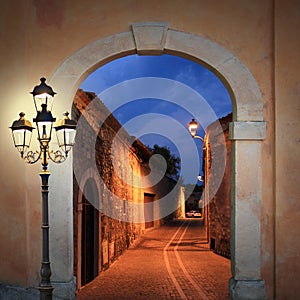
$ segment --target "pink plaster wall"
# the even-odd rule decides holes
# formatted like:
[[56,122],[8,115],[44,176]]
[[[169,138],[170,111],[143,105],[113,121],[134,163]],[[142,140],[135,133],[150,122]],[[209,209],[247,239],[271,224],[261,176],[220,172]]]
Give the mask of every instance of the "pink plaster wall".
[[276,295],[277,299],[295,299],[299,297],[300,293],[299,279],[300,267],[299,253],[300,245],[300,229],[299,225],[300,215],[300,196],[299,189],[300,181],[299,177],[300,165],[299,143],[300,99],[300,82],[299,78],[300,62],[299,58],[300,40],[297,28],[300,26],[300,6],[298,1],[276,1],[275,20],[275,38],[274,42],[275,74],[275,121],[276,127],[275,143],[276,151],[275,161],[276,171],[275,185],[276,197],[275,245],[276,255],[276,266],[275,273]]

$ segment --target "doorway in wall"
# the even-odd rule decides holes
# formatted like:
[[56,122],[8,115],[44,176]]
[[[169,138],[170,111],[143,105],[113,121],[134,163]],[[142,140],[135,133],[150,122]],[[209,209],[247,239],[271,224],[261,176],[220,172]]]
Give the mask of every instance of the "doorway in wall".
[[[82,286],[88,283],[94,279],[98,274],[99,245],[99,212],[87,199],[84,195],[90,194],[90,191],[84,191],[82,198],[82,225],[81,232],[82,236],[81,241],[81,284]],[[91,188],[88,183],[85,187],[86,190]]]
[[[145,221],[145,229],[147,229],[153,227],[154,227],[154,209],[152,205],[150,206],[148,206],[146,205],[144,210],[145,220],[151,220],[149,221]],[[149,203],[153,203],[154,201],[154,196],[156,195],[152,194],[144,193],[144,202],[145,204]]]

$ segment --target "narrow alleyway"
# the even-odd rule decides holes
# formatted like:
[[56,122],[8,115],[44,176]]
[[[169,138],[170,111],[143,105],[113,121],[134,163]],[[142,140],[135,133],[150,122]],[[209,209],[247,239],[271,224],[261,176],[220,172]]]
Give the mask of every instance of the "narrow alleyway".
[[89,299],[137,300],[191,299],[197,300],[204,299],[224,300],[228,298],[228,280],[231,276],[230,271],[230,260],[217,255],[210,251],[206,242],[206,234],[201,220],[192,219],[174,221],[159,228],[149,230],[107,270],[103,272],[93,281],[81,289],[77,296],[78,300]]

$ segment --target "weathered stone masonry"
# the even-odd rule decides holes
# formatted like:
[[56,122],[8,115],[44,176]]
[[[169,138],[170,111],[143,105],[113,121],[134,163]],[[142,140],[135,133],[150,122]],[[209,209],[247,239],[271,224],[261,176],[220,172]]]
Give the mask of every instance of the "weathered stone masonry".
[[[76,142],[80,147],[80,153],[85,153],[76,158],[76,164],[83,168],[81,182],[74,175],[74,274],[77,278],[77,288],[85,284],[97,275],[100,271],[105,269],[128,248],[145,229],[152,226],[157,226],[174,216],[172,214],[163,219],[145,223],[124,222],[110,217],[101,212],[101,205],[109,205],[111,200],[109,193],[105,190],[104,186],[115,195],[122,199],[132,202],[143,203],[147,194],[154,201],[159,199],[173,189],[176,182],[165,176],[159,183],[154,186],[147,188],[134,187],[130,184],[125,184],[118,174],[126,177],[128,183],[133,183],[132,171],[138,175],[147,175],[150,171],[148,163],[151,153],[141,142],[128,135],[118,122],[94,93],[78,90],[74,102],[72,114],[74,119],[80,120],[84,132],[80,132],[80,127],[76,138],[81,140]],[[95,234],[99,235],[95,240],[97,245],[92,246],[97,253],[92,253],[99,261],[93,263],[97,265],[93,270],[94,275],[85,280],[82,276],[85,266],[83,253],[86,246],[82,243],[84,236],[83,212],[87,203],[83,203],[86,199],[82,191],[89,181],[95,182],[92,197],[97,197],[94,201],[101,203],[99,209],[100,213],[93,226],[98,227]],[[96,144],[94,131],[97,130],[97,124],[100,120],[103,124],[97,134]],[[97,108],[89,111],[88,106],[93,101],[97,101]],[[116,138],[118,151],[112,151],[112,140]],[[91,156],[91,145],[95,147],[95,161]],[[129,160],[129,165],[132,170],[129,170],[125,160]],[[153,216],[159,214],[156,207]],[[122,207],[119,207],[120,214],[124,212]],[[102,181],[97,179],[100,174]],[[91,196],[91,192],[85,191],[87,193]],[[175,202],[179,200],[179,193],[178,199],[174,199]],[[80,117],[84,115],[84,121]],[[96,169],[93,165],[96,161]],[[147,213],[139,211],[140,214]]]
[[[208,211],[208,230],[210,247],[217,253],[230,258],[230,173],[231,167],[230,163],[231,153],[231,142],[228,137],[229,133],[229,124],[232,120],[232,114],[230,114],[209,125],[206,130],[204,154],[204,163],[203,167],[205,171],[205,186],[207,187],[206,196],[209,201],[207,209]],[[224,162],[218,161],[221,159],[226,159],[225,171],[220,185],[215,195],[211,194],[213,192],[214,176],[219,176],[213,173],[219,171],[219,168],[212,170],[211,167],[212,160],[215,160],[215,164],[223,165]],[[220,122],[223,132],[218,133],[217,127]],[[215,155],[215,153],[220,153],[221,150],[225,156]],[[225,149],[223,146],[223,142],[225,139]],[[226,154],[224,152],[226,148]]]

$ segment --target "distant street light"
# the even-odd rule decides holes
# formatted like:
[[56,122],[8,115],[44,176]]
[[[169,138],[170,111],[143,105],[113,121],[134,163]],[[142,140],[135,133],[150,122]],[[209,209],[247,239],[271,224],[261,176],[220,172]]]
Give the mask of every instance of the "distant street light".
[[[33,128],[30,121],[25,119],[25,113],[21,112],[18,120],[14,121],[11,127],[14,144],[23,159],[29,164],[33,164],[40,160],[42,165],[42,170],[40,174],[42,185],[42,260],[40,273],[41,279],[39,286],[41,300],[48,300],[52,299],[52,292],[53,288],[50,281],[51,271],[49,255],[49,231],[48,208],[48,181],[50,174],[48,170],[48,163],[49,159],[56,163],[61,163],[65,161],[74,143],[76,128],[76,122],[68,118],[69,113],[64,113],[63,119],[59,120],[55,126],[52,125],[56,120],[51,113],[55,93],[50,86],[45,83],[46,79],[41,77],[41,85],[35,86],[32,93],[37,115],[33,120],[36,124],[40,147],[39,151],[29,151]],[[49,150],[49,144],[51,140],[52,130],[53,126],[55,128],[58,142],[60,149],[54,152]]]
[[204,182],[204,176],[201,176],[200,173],[197,177],[198,181],[203,182]]

